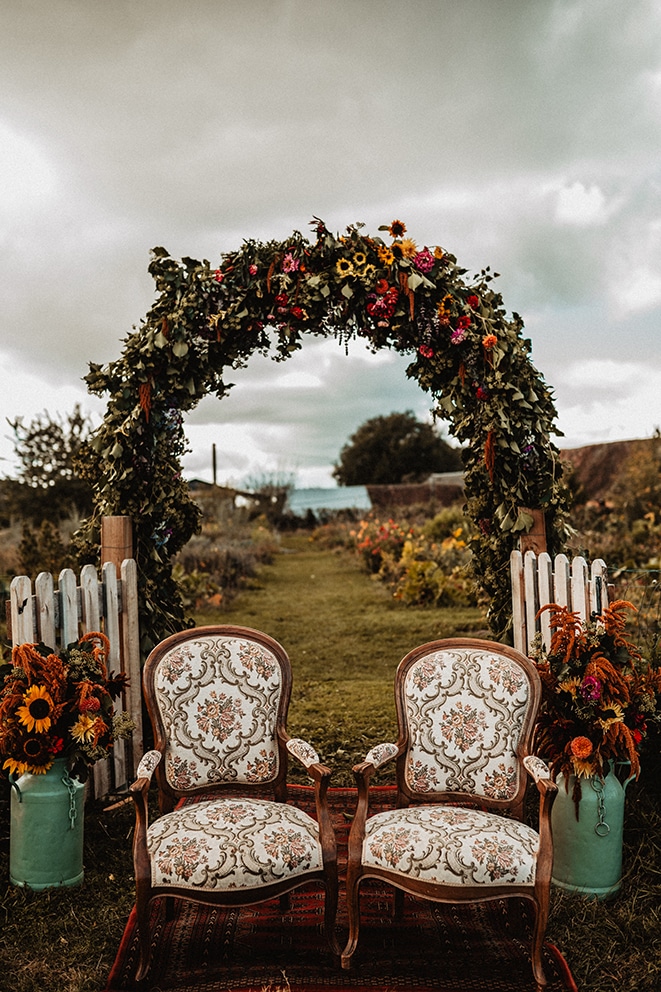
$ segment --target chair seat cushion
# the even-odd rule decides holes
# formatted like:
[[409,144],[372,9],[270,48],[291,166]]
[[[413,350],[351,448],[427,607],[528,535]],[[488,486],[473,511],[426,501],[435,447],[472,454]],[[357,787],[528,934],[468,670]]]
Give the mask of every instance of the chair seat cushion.
[[536,831],[524,824],[492,813],[460,807],[429,805],[379,813],[367,820],[362,857],[363,867],[385,869],[420,881],[453,886],[473,885],[534,884],[539,837]]
[[258,888],[320,870],[323,866],[318,824],[313,818],[295,807],[271,801],[237,798],[222,798],[204,802],[190,803],[158,819],[149,827],[147,841],[153,886],[173,886],[212,891]]

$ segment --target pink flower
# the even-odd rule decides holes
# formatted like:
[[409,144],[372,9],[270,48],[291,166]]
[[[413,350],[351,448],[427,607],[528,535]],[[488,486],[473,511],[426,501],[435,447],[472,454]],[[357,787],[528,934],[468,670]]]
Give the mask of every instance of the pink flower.
[[295,272],[299,267],[300,263],[298,259],[294,257],[292,253],[288,252],[284,257],[282,265],[282,271],[286,273]]
[[435,260],[434,257],[427,247],[425,245],[425,248],[414,256],[413,261],[418,270],[424,273],[428,273],[433,268]]
[[463,328],[457,328],[452,332],[451,337],[451,344],[457,345],[464,341],[466,334],[466,330]]
[[432,358],[434,355],[434,350],[429,345],[423,344],[419,346],[418,351],[422,357],[427,358]]
[[258,270],[258,269],[257,265],[253,263],[249,265],[249,274],[253,276],[257,274]]
[[602,689],[602,684],[600,680],[593,676],[588,675],[584,678],[579,690],[584,700],[592,702],[598,701],[601,697]]

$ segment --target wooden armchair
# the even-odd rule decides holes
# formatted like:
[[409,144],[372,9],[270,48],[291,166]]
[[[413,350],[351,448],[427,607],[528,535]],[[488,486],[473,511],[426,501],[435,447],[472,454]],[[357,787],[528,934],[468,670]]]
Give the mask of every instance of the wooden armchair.
[[[539,989],[547,985],[540,957],[548,914],[552,861],[551,808],[557,789],[544,762],[528,753],[541,694],[540,679],[532,663],[515,649],[475,638],[433,641],[415,649],[402,660],[396,673],[395,692],[399,730],[398,743],[375,746],[354,770],[358,788],[358,803],[349,838],[347,882],[349,937],[341,959],[343,968],[349,968],[358,942],[360,921],[359,886],[363,878],[379,878],[406,892],[438,902],[472,902],[517,897],[529,900],[535,908],[535,923],[531,950],[533,973]],[[369,781],[376,768],[395,758],[397,762],[398,808],[368,817]],[[539,832],[521,822],[528,774],[540,792]]]
[[[154,899],[165,896],[224,906],[248,905],[279,897],[314,880],[325,885],[325,931],[333,952],[338,953],[334,927],[337,907],[336,841],[326,802],[330,773],[309,744],[286,734],[286,719],[291,690],[291,668],[287,654],[277,642],[261,632],[237,626],[207,626],[184,631],[167,638],[150,653],[143,672],[143,689],[154,732],[155,748],[143,757],[131,790],[136,810],[134,853],[140,957],[136,979],[139,983],[149,971],[150,907]],[[287,803],[287,763],[289,754],[301,760],[314,782],[317,819]],[[148,789],[155,771],[162,816],[148,824]]]

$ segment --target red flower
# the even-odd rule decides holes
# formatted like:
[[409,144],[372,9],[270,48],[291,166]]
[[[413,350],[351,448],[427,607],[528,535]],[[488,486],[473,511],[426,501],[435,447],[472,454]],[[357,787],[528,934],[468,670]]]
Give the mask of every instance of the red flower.
[[467,303],[469,307],[474,310],[479,306],[479,300],[478,296],[473,294],[467,297]]
[[418,350],[421,356],[425,358],[432,358],[434,355],[434,350],[428,345],[423,344],[419,346]]
[[464,329],[468,328],[471,324],[471,317],[468,315],[464,315],[459,317],[457,323],[457,328]]
[[486,400],[489,395],[488,390],[483,387],[484,386],[479,386],[476,391],[476,397],[480,400]]
[[214,277],[215,279],[218,283],[222,283],[224,276],[223,272],[220,269],[216,269],[214,273]]
[[389,286],[388,279],[382,278],[376,282],[375,290],[378,295],[383,295],[388,292]]
[[301,307],[297,306],[292,306],[289,311],[291,315],[300,320],[303,316],[303,311]]
[[283,292],[276,296],[275,302],[279,307],[283,307],[287,305],[289,299],[287,294]]

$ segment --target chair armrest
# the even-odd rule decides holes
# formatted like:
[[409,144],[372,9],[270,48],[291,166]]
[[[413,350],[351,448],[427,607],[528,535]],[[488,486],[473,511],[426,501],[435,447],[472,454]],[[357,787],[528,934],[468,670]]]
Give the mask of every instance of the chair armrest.
[[557,792],[557,785],[553,782],[551,772],[545,761],[535,755],[526,755],[523,759],[523,763],[524,767],[535,783],[540,792]]
[[320,763],[320,759],[318,754],[310,744],[301,738],[289,738],[286,742],[287,751],[301,762],[306,769],[309,769],[312,765]]
[[372,764],[376,770],[390,761],[398,755],[400,750],[398,745],[393,743],[380,743],[371,748],[365,757],[364,761]]
[[130,791],[136,799],[136,794],[140,794],[149,787],[154,771],[162,758],[162,753],[156,750],[152,750],[144,754],[137,768],[136,779],[130,787]]
[[336,864],[337,852],[335,832],[331,819],[327,801],[327,792],[331,775],[331,769],[321,763],[319,756],[311,744],[300,738],[293,738],[284,735],[285,747],[290,754],[302,763],[308,774],[314,781],[316,813],[320,831],[320,837],[324,855],[324,864]]

